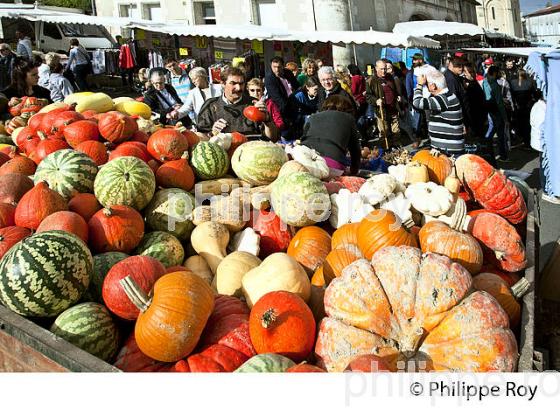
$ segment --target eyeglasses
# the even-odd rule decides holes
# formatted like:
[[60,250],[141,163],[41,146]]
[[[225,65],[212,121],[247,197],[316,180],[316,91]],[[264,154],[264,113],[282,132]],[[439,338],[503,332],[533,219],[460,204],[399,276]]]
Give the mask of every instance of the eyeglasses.
[[261,90],[263,89],[248,89],[249,92],[260,93],[264,92]]
[[164,82],[152,82],[153,85],[163,85],[166,83]]
[[334,82],[334,79],[332,78],[324,78],[319,80],[321,81],[319,82],[324,83],[322,82],[326,83],[330,83]]

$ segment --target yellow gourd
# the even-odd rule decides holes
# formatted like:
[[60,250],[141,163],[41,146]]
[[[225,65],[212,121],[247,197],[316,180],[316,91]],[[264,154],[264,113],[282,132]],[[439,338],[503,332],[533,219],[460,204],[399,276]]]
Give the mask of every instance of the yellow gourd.
[[205,280],[208,284],[212,283],[214,276],[207,263],[203,257],[198,255],[194,255],[186,259],[183,265],[185,267],[195,274],[199,276]]
[[239,252],[234,252],[225,257],[218,267],[216,275],[212,284],[219,294],[240,297],[243,295],[242,288],[242,279],[245,274],[251,270],[257,267],[261,264],[261,260],[257,257],[247,252],[237,251]]
[[[74,104],[78,104],[79,101],[84,97],[93,95],[95,93],[87,91],[89,92],[80,92],[71,94],[67,96],[64,100],[64,104],[72,105]],[[43,110],[40,111],[43,112]]]
[[102,93],[94,93],[92,94],[83,96],[77,99],[77,104],[75,110],[80,113],[89,110],[93,110],[99,113],[104,113],[113,110],[114,106],[111,97],[106,94]]
[[115,104],[115,110],[125,114],[132,115],[136,115],[141,117],[145,119],[150,119],[152,114],[151,108],[147,104],[137,101],[134,100],[130,101],[122,101]]
[[200,225],[195,227],[191,235],[191,243],[193,248],[199,255],[205,259],[214,275],[216,274],[218,266],[225,257],[227,255],[226,250],[230,237],[229,231],[225,225],[215,222],[205,222]]

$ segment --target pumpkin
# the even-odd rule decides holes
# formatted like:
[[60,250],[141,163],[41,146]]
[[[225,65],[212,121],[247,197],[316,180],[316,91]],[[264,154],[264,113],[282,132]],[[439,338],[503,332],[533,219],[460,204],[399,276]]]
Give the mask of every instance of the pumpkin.
[[194,187],[195,179],[194,173],[187,159],[187,155],[183,155],[180,159],[166,162],[159,167],[156,172],[156,181],[158,185],[164,188],[179,188],[189,192]]
[[43,181],[38,183],[34,188],[29,191],[22,197],[17,206],[15,216],[15,221],[17,226],[28,228],[33,230],[37,229],[42,221],[49,215],[59,211],[64,211],[68,210],[66,200],[57,192],[49,188],[47,183]]
[[429,175],[427,167],[423,164],[414,161],[409,163],[405,166],[406,173],[404,182],[407,184],[412,184],[420,182],[425,183],[429,181]]
[[70,211],[74,212],[81,216],[88,223],[92,216],[102,208],[101,206],[93,194],[89,193],[79,193],[72,198],[68,203],[68,207]]
[[151,291],[156,281],[166,274],[165,267],[158,261],[154,258],[147,256],[131,256],[115,264],[108,272],[103,282],[102,291],[102,297],[105,304],[114,314],[125,320],[134,320],[139,316],[140,312],[139,308],[129,299],[120,281],[124,278],[130,275],[133,279],[136,287],[147,293]]
[[258,214],[254,213],[251,213],[250,227],[260,236],[260,250],[259,255],[261,258],[265,258],[274,253],[286,251],[289,246],[292,236],[288,228],[273,211],[260,210]]
[[495,298],[507,314],[509,318],[511,328],[515,328],[519,325],[521,316],[521,306],[519,300],[529,291],[530,283],[524,278],[511,287],[504,279],[497,275],[492,273],[481,273],[473,278],[473,286],[475,290],[487,292]]
[[382,202],[391,196],[396,189],[398,184],[396,179],[392,176],[388,174],[379,174],[371,177],[362,185],[358,192],[363,199],[365,203],[374,206]]
[[31,152],[36,146],[40,141],[40,139],[35,130],[28,126],[20,129],[12,134],[12,137],[15,137],[15,142],[18,148],[24,152]]
[[128,338],[118,353],[113,365],[124,372],[154,372],[167,371],[171,364],[158,361],[151,358],[142,353],[137,344],[133,332]]
[[101,209],[92,216],[88,222],[89,234],[90,242],[93,250],[97,253],[116,251],[130,253],[140,242],[144,234],[144,224],[142,216],[137,211],[130,207],[122,205],[114,205],[112,207]]
[[138,129],[138,126],[135,120],[127,115],[115,111],[111,111],[104,114],[100,114],[99,118],[98,127],[100,135],[106,140],[116,144],[129,140]]
[[214,280],[214,286],[218,293],[222,295],[229,295],[237,297],[241,297],[243,295],[242,288],[242,278],[246,273],[260,265],[261,261],[258,257],[246,252],[241,252],[237,251],[228,255],[219,263]]
[[348,190],[343,188],[336,193],[330,195],[331,205],[331,214],[329,218],[329,221],[332,227],[336,229],[348,223],[354,223],[359,222],[375,208],[365,201],[363,197],[358,193],[352,193]]
[[239,178],[248,183],[254,186],[259,186],[268,185],[276,179],[282,166],[287,162],[287,155],[281,147],[271,142],[259,141],[250,141],[240,146],[233,154],[231,161],[232,169]]
[[483,265],[480,272],[492,273],[500,277],[511,287],[521,280],[521,276],[517,273],[513,272],[506,272],[495,267],[491,265]]
[[266,294],[257,301],[251,310],[249,326],[251,341],[257,353],[278,353],[297,362],[306,359],[310,354],[313,348],[315,336],[315,322],[312,312],[306,304],[299,296],[287,291],[275,291]]
[[349,245],[358,246],[358,229],[360,225],[359,223],[352,223],[350,224],[346,224],[341,227],[334,232],[332,236],[331,247],[333,249],[337,249]]
[[523,242],[521,238],[513,226],[505,219],[498,215],[488,212],[484,212],[473,216],[469,224],[469,232],[482,244],[486,259],[495,266],[500,269],[510,272],[517,272],[525,268],[527,264],[525,249]]
[[125,156],[135,157],[147,163],[151,162],[151,157],[147,149],[145,144],[139,142],[133,141],[128,141],[123,143],[119,144],[117,148],[110,152],[109,161],[113,160],[120,157],[127,157]]
[[18,128],[25,127],[27,124],[27,119],[24,118],[20,116],[16,116],[9,120],[5,125],[6,132],[10,135]]
[[0,228],[2,228],[15,225],[15,214],[16,206],[12,204],[0,203]]
[[189,356],[187,360],[181,360],[174,364],[174,371],[179,372],[210,372],[214,373],[223,372],[233,372],[243,364],[249,358],[243,354],[227,346],[219,345],[211,345],[200,352]]
[[342,276],[333,280],[325,292],[324,300],[327,317],[321,322],[315,350],[320,366],[334,372],[343,371],[351,361],[363,354],[374,354],[387,359],[392,371],[396,370],[396,362],[416,368],[417,361],[421,359],[428,371],[514,371],[518,354],[515,337],[509,328],[509,318],[495,299],[485,292],[471,292],[472,278],[466,269],[442,255],[432,254],[422,255],[419,249],[406,246],[388,246],[375,253],[371,263],[366,260],[358,260],[345,269]]
[[173,272],[165,275],[157,280],[153,288],[153,295],[151,299],[147,297],[146,292],[135,283],[131,276],[124,278],[121,282],[127,295],[141,311],[135,326],[135,337],[139,347],[144,354],[157,360],[167,362],[173,362],[181,359],[191,353],[196,346],[214,306],[214,296],[211,288],[203,279],[196,275],[186,272]]
[[161,162],[181,159],[185,151],[188,151],[189,146],[187,138],[175,128],[162,128],[152,134],[149,139],[147,145],[148,151],[153,158]]
[[149,139],[149,135],[145,132],[141,130],[137,130],[133,135],[131,139],[131,141],[140,142],[146,145]]
[[308,172],[307,168],[298,162],[294,160],[289,160],[281,167],[277,178],[280,178],[287,175],[298,172]]
[[87,120],[79,120],[65,127],[63,133],[64,138],[69,145],[73,148],[75,148],[81,143],[85,141],[99,141],[99,130],[97,125],[95,122]]
[[374,254],[380,249],[387,246],[397,246],[404,245],[417,247],[417,243],[416,239],[407,229],[403,227],[400,218],[391,211],[382,209],[373,211],[360,222],[357,233],[358,237],[358,247],[366,259],[371,259]]
[[73,111],[66,111],[64,112],[54,113],[50,113],[46,115],[43,119],[41,123],[41,130],[49,137],[58,139],[62,139],[65,128],[73,123],[85,119],[80,113]]
[[[228,156],[231,158],[238,147],[247,142],[248,142],[248,140],[246,136],[240,133],[236,132],[232,132],[231,135],[231,142],[230,147],[228,150]],[[193,145],[190,142],[191,146]],[[195,143],[198,142],[197,140]]]
[[304,362],[297,365],[293,366],[289,368],[284,372],[288,373],[321,373],[326,371],[316,366]]
[[34,115],[28,120],[27,126],[32,130],[36,132],[38,131],[41,125],[42,120],[45,116],[48,113],[38,113]]
[[246,362],[235,371],[237,373],[283,373],[288,369],[296,365],[292,360],[282,355],[271,353],[264,354],[260,354],[253,357]]
[[475,238],[469,234],[456,231],[451,228],[443,222],[435,221],[430,221],[423,226],[419,233],[419,242],[423,253],[431,252],[441,254],[447,256],[455,262],[459,263],[469,271],[473,275],[479,273],[483,262],[483,254],[481,246]]
[[75,235],[81,239],[86,243],[88,242],[88,226],[85,220],[79,214],[69,211],[58,211],[46,217],[37,228],[37,232],[56,230],[69,232]]
[[459,157],[455,164],[458,177],[474,198],[478,202],[486,209],[499,214],[513,224],[519,224],[527,217],[527,209],[525,201],[520,191],[513,182],[508,179],[502,172],[498,171],[482,158],[475,155],[467,154]]
[[309,274],[312,274],[324,261],[331,249],[331,236],[324,230],[318,227],[312,226],[301,228],[291,240],[286,253],[291,256],[303,266]]
[[254,106],[247,106],[243,111],[243,115],[249,120],[253,122],[264,122],[266,119],[266,113],[262,111],[258,108]]
[[109,156],[107,151],[107,147],[102,142],[96,141],[85,141],[77,145],[76,150],[81,152],[87,155],[99,166],[104,165],[108,160]]
[[327,179],[330,173],[330,169],[323,157],[314,150],[304,145],[295,145],[289,152],[293,159],[305,167],[310,174],[322,180]]
[[392,371],[390,367],[387,363],[386,359],[376,355],[372,354],[365,354],[357,357],[349,363],[345,370],[345,371],[356,372],[364,372],[368,373],[375,372],[387,372]]
[[91,110],[88,110],[81,112],[82,115],[85,119],[90,120],[96,123],[98,121],[96,117],[99,113],[97,111],[93,110],[89,109]]
[[435,216],[443,215],[447,213],[453,204],[453,196],[445,187],[438,185],[433,182],[419,182],[412,184],[406,189],[405,194],[406,198],[409,199],[414,209],[426,215]]
[[342,188],[346,189],[353,193],[357,193],[367,180],[361,177],[345,176],[335,177],[334,182],[342,186]]
[[346,267],[362,257],[361,252],[354,247],[349,246],[349,247],[335,249],[330,252],[327,256],[324,263],[323,262],[321,273],[324,279],[325,285],[328,285],[335,277],[339,277]]
[[29,229],[16,226],[10,226],[6,227],[0,228],[0,259],[16,244],[25,238],[31,235],[33,233]]
[[0,175],[0,203],[4,203],[16,205],[24,195],[27,192],[33,188],[33,181],[23,174],[9,173],[11,174]]
[[42,160],[51,154],[57,151],[69,149],[68,144],[64,140],[56,139],[42,139],[32,152],[31,152],[29,157],[38,165],[42,162]]
[[34,174],[36,169],[36,164],[30,159],[26,157],[22,156],[16,156],[5,163],[0,167],[0,175],[15,174],[21,174],[29,176]]
[[304,269],[295,259],[288,255],[283,253],[275,253],[266,258],[259,266],[251,270],[244,275],[242,279],[243,293],[250,308],[265,294],[274,291],[283,290],[291,292],[300,296],[303,300],[307,302],[310,296],[310,281]]
[[443,185],[446,178],[451,174],[452,168],[452,162],[447,156],[434,149],[430,150],[423,150],[419,151],[413,156],[412,161],[425,165],[428,171],[429,180],[439,185]]

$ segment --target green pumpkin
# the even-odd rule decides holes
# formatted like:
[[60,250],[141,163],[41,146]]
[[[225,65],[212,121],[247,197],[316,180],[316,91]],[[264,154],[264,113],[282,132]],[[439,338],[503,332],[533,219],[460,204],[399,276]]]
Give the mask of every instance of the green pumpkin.
[[73,234],[61,231],[46,231],[28,237],[12,247],[0,261],[0,300],[6,307],[23,316],[44,317],[51,317],[57,315],[78,301],[88,288],[93,270],[93,259],[90,251],[82,240]]
[[171,188],[158,191],[144,212],[147,226],[154,231],[168,232],[182,241],[188,240],[194,227],[193,223],[188,219],[191,215],[195,205],[195,200],[194,196],[186,191],[176,188]]
[[233,169],[237,176],[246,182],[254,186],[268,185],[276,179],[282,166],[289,160],[283,148],[273,143],[264,141],[251,141],[241,145],[234,151],[231,162]]
[[150,256],[158,260],[167,268],[180,265],[182,264],[185,257],[185,251],[179,240],[173,235],[166,232],[157,231],[146,234],[136,249],[135,254],[145,256]]
[[296,365],[296,363],[290,359],[280,355],[271,353],[255,355],[238,368],[235,372],[242,373],[283,373],[289,368]]

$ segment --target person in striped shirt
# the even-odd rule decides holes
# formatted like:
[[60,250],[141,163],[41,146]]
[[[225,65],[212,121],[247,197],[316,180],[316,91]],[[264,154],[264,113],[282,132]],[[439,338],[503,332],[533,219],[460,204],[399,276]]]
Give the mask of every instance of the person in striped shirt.
[[190,92],[192,87],[192,84],[190,79],[186,72],[181,68],[177,60],[173,59],[168,59],[165,64],[165,68],[169,71],[169,77],[168,81],[175,89],[179,97],[183,103],[185,103]]
[[[418,110],[429,110],[428,130],[431,146],[449,155],[459,155],[463,153],[464,149],[464,129],[462,109],[459,101],[457,97],[448,90],[444,75],[438,71],[429,72],[427,76],[423,75],[418,78],[418,83],[414,91],[413,106]],[[424,98],[422,91],[425,84],[430,92],[431,96]]]

